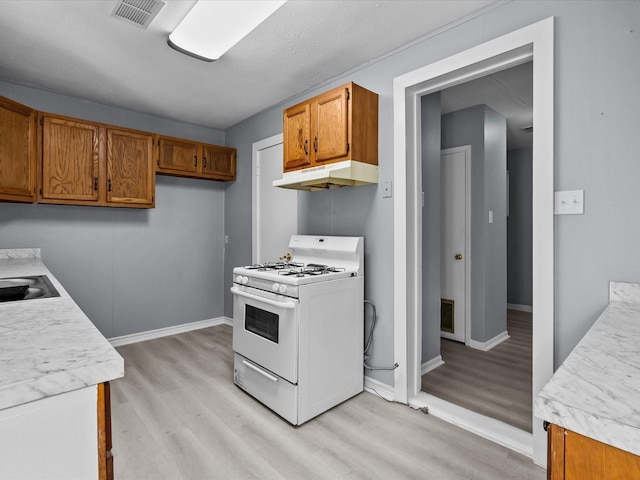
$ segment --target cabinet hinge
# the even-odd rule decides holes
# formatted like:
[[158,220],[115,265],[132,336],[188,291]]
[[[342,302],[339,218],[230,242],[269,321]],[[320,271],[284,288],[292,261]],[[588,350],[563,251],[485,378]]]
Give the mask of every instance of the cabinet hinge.
[[346,97],[347,100],[351,99],[350,98],[350,92],[351,91],[347,90]]
[[351,144],[347,143],[346,148],[347,153],[349,153],[350,145]]
[[43,126],[44,124],[44,119],[42,116],[40,119],[40,125]]
[[42,195],[43,195],[43,191],[41,187],[39,190],[39,194]]

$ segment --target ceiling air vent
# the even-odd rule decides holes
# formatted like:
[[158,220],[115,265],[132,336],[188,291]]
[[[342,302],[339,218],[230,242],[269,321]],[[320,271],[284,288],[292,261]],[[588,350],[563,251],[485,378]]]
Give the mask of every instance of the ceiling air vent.
[[114,9],[112,15],[125,21],[146,29],[162,8],[164,6],[165,2],[161,0],[119,0]]

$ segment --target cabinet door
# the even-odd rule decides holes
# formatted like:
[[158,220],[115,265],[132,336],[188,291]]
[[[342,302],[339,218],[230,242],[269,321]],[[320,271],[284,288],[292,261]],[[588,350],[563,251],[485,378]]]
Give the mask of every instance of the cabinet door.
[[285,110],[283,123],[284,141],[284,171],[293,170],[307,167],[311,165],[310,154],[310,106],[308,103],[295,106]]
[[640,456],[630,453],[550,423],[548,430],[548,471],[547,479],[552,480],[630,480],[640,478]]
[[640,478],[640,457],[565,429],[565,480],[632,480]]
[[178,139],[163,137],[159,137],[159,149],[158,170],[161,171],[184,173],[196,173],[198,170],[199,159],[198,154],[199,145],[194,142],[183,141]]
[[27,202],[34,202],[36,185],[36,132],[35,111],[27,107],[0,97],[0,199]]
[[312,123],[312,128],[315,132],[313,143],[315,162],[324,162],[330,160],[334,160],[347,156],[349,148],[348,141],[348,88],[338,88],[317,97],[317,105],[314,110],[314,116]]
[[209,175],[220,179],[229,180],[235,180],[236,170],[236,150],[232,148],[213,145],[203,145],[202,162],[202,174]]
[[41,196],[44,203],[48,200],[61,203],[79,201],[87,202],[98,201],[99,169],[99,126],[92,124],[79,122],[45,115],[42,119],[42,142],[43,146],[42,161]]
[[155,181],[155,174],[153,164],[153,136],[149,134],[111,129],[107,129],[107,189],[106,198],[107,202],[134,206],[145,205],[152,206]]

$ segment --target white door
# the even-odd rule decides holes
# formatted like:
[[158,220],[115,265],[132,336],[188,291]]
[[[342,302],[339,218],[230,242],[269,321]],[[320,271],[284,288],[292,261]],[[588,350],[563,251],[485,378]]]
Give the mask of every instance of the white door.
[[441,151],[441,291],[443,318],[442,337],[462,342],[467,342],[467,259],[468,248],[467,235],[467,165],[470,147],[460,147]]
[[252,211],[253,221],[253,263],[262,263],[276,260],[288,251],[288,246],[291,235],[298,233],[298,191],[272,186],[274,180],[282,178],[283,170],[283,155],[282,134],[272,137],[253,144],[253,207]]

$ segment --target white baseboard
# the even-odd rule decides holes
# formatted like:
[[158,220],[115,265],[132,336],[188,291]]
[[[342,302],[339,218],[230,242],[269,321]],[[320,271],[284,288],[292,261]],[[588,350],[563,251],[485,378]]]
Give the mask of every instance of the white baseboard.
[[376,380],[370,377],[366,376],[364,378],[364,389],[368,392],[383,398],[389,401],[394,401],[394,389],[393,387]]
[[532,313],[533,309],[533,305],[529,305],[513,304],[507,303],[507,309],[509,309],[526,312]]
[[435,357],[421,365],[421,375],[424,375],[429,372],[444,364],[445,363],[443,360],[441,355],[437,355],[439,356]]
[[473,340],[470,340],[469,347],[476,349],[483,351],[488,351],[490,350],[499,344],[510,338],[506,330],[496,336],[486,342],[481,342]]
[[193,322],[132,334],[112,338],[108,339],[112,346],[116,347],[145,341],[186,332],[223,324],[232,325],[234,321],[230,318],[223,316],[217,318]]

